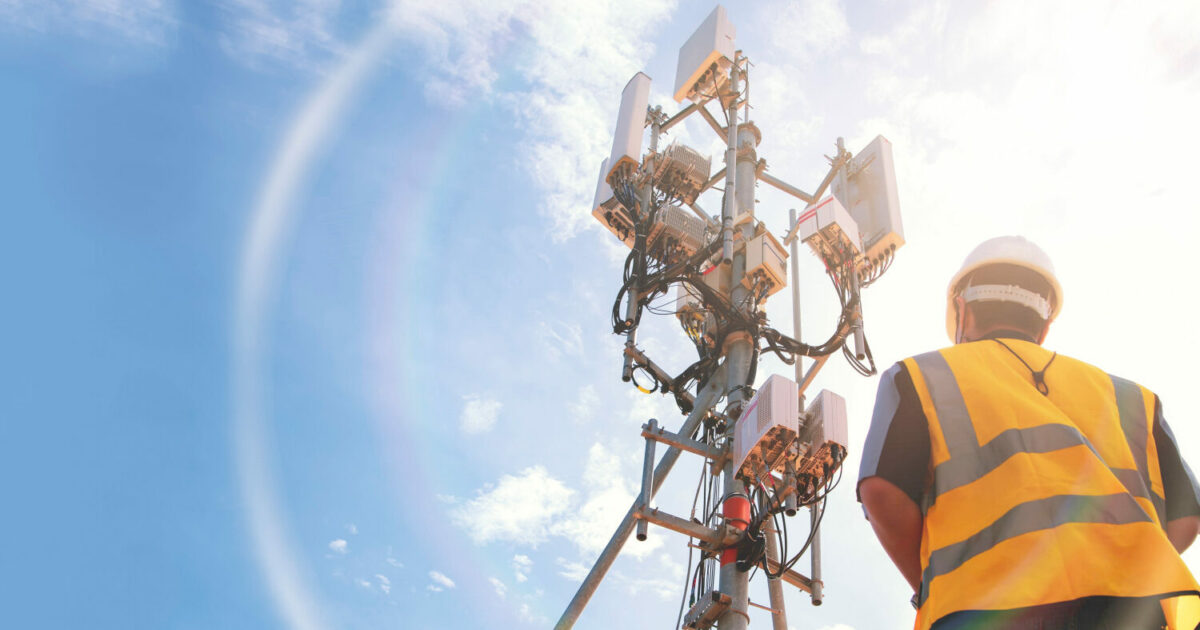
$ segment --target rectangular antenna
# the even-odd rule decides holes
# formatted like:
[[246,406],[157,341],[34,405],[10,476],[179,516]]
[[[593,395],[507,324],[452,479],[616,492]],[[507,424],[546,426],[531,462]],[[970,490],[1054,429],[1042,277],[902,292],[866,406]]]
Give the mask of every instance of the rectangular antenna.
[[651,78],[639,71],[627,84],[623,91],[617,121],[612,150],[608,162],[609,171],[605,176],[606,180],[616,170],[624,164],[632,164],[634,168],[640,165],[643,134],[646,122],[648,102]]
[[674,98],[678,103],[688,99],[698,102],[708,100],[706,95],[714,95],[735,58],[735,28],[729,20],[724,7],[718,5],[680,49],[677,68]]
[[615,197],[613,191],[606,178],[610,172],[608,158],[602,161],[599,174],[592,212],[594,217],[627,246],[632,248],[635,242],[635,230],[633,222],[624,206]]
[[857,224],[860,232],[864,255],[869,263],[877,264],[888,254],[904,244],[891,143],[882,136],[877,136],[846,165],[844,177],[836,177],[833,182],[832,192]]

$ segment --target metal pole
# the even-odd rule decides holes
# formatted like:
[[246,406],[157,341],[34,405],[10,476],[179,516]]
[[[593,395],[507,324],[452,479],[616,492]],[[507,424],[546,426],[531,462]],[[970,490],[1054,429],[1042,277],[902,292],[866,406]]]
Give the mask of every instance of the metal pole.
[[772,186],[809,204],[813,203],[815,200],[814,196],[807,193],[765,172],[760,172],[758,175],[759,180]]
[[823,587],[821,571],[821,557],[820,532],[817,526],[821,516],[821,507],[819,503],[811,506],[811,527],[815,529],[812,533],[812,542],[809,549],[811,564],[810,578],[811,582],[811,588],[810,592],[812,604],[817,607],[823,603]]
[[[810,592],[813,605],[821,605],[823,598],[821,580],[821,552],[820,533],[817,529],[820,514],[818,505],[811,506],[810,525],[814,530],[812,534],[812,542],[809,549],[811,564],[811,574],[812,586]],[[790,245],[793,307],[793,338],[801,341],[801,317],[798,254],[798,244],[797,239],[793,239]],[[803,383],[805,379],[802,357],[797,357],[795,363],[796,382]],[[797,216],[795,208],[789,210],[790,227],[794,230]],[[803,393],[801,393],[801,408],[803,408]]]
[[852,332],[853,334],[855,357],[861,361],[866,358],[865,349],[865,340],[862,321],[862,306],[860,290],[860,279],[856,268],[851,271],[851,286],[854,296],[859,298],[853,315]]
[[[616,558],[623,545],[633,531],[636,519],[635,514],[639,501],[635,501],[628,511],[555,626],[556,630],[565,630],[572,628],[601,581]],[[679,431],[679,435],[692,436],[705,416],[724,389],[724,366],[717,369],[698,393],[694,407]],[[670,446],[655,469],[651,496],[655,494],[679,457],[681,450]]]
[[[721,553],[718,590],[732,598],[731,607],[717,619],[718,630],[745,630],[748,623],[747,609],[749,597],[748,589],[749,573],[738,570],[736,563],[737,549],[727,549]],[[748,524],[750,511],[744,482],[736,478],[732,460],[726,459],[722,468],[723,513],[727,523],[744,530]],[[742,402],[745,396],[742,388],[747,378],[751,359],[750,344],[744,340],[732,343],[727,355],[728,375],[727,395],[732,405]],[[735,256],[734,267],[744,266],[744,255]]]
[[[741,57],[739,53],[731,73],[730,91],[735,96],[730,99],[727,112],[731,129],[727,165],[726,211],[724,216],[726,256],[733,263],[730,267],[733,305],[745,304],[749,290],[740,283],[745,273],[746,258],[744,250],[731,258],[734,212],[733,203],[738,203],[738,210],[750,213],[752,219],[741,224],[744,239],[748,240],[753,234],[753,221],[756,156],[755,147],[760,138],[752,124],[738,125],[738,101]],[[744,630],[748,627],[749,573],[738,570],[736,563],[737,550],[729,549],[721,553],[718,591],[731,597],[731,606],[716,620],[718,630]],[[750,336],[743,332],[726,339],[727,397],[732,408],[737,409],[746,397],[746,386],[753,359],[753,345]],[[749,507],[744,482],[738,479],[731,460],[726,460],[723,466],[723,512],[727,524],[743,529],[748,525]],[[736,178],[730,175],[737,170]]]
[[[656,153],[660,134],[661,107],[648,111],[647,116],[651,124],[650,147],[651,156]],[[641,292],[641,283],[637,282],[630,290],[627,297],[625,312],[626,321],[633,322],[636,312],[636,301]],[[644,214],[650,212],[651,184],[648,180],[639,193],[640,212]],[[625,382],[632,380],[634,367],[633,359],[627,352],[623,358],[623,364],[621,378]],[[631,327],[626,334],[626,349],[636,348],[636,327]],[[635,246],[644,257],[647,244],[645,234],[639,233],[635,240]],[[640,279],[644,270],[639,262],[635,262],[635,272]],[[646,161],[646,169],[652,172],[654,167],[653,156]]]
[[[646,437],[641,490],[639,501],[642,511],[649,510],[650,506],[653,469],[655,458],[655,440],[650,437]],[[636,528],[636,539],[644,542],[647,538],[648,522],[639,518]],[[646,427],[652,434],[657,428],[657,419],[650,419]]]
[[686,535],[690,538],[696,539],[715,547],[720,547],[736,544],[741,536],[740,530],[725,526],[715,529],[651,508],[637,510],[636,515],[640,521],[654,523],[663,527]]
[[[773,611],[772,618],[773,630],[787,630],[787,623],[784,597],[781,579],[768,577],[768,585],[769,601]],[[780,563],[778,544],[776,540],[773,519],[766,518],[763,530],[766,541],[766,553],[769,561],[776,564]]]
[[732,97],[727,109],[727,117],[730,122],[726,131],[727,148],[725,156],[725,173],[726,177],[722,215],[722,262],[732,264],[733,256],[734,210],[736,201],[735,196],[736,174],[737,131],[738,133],[736,94],[738,90],[737,84],[738,64],[741,58],[739,54],[735,54],[734,66],[731,72],[731,91],[735,96]]
[[[791,288],[792,290],[793,338],[801,342],[801,316],[798,253],[798,246],[797,239],[793,239],[790,245]],[[797,355],[795,363],[796,382],[800,383],[803,378],[803,357]],[[797,211],[793,207],[789,212],[789,232],[794,231],[797,218]]]

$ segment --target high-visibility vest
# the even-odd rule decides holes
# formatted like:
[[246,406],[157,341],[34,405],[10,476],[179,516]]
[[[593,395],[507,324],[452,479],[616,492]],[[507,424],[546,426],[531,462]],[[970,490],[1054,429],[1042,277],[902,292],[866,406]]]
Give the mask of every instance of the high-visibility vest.
[[[1151,391],[1070,357],[1058,356],[1045,373],[1046,396],[1035,389],[1031,370],[994,340],[959,345],[904,360],[928,421],[931,446],[932,485],[926,492],[921,550],[922,574],[916,629],[925,630],[940,618],[960,610],[1005,610],[1068,601],[1088,596],[1161,597],[1170,628],[1192,630],[1200,620],[1200,587],[1164,533],[1163,488],[1153,433],[1155,398]],[[1041,369],[1053,355],[1033,342],[1002,340],[1034,369]]]

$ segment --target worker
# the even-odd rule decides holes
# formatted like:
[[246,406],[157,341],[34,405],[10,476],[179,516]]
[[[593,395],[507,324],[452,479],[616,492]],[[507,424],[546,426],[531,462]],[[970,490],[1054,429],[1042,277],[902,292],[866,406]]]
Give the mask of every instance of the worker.
[[1200,487],[1181,456],[1157,395],[1140,385],[1040,346],[1063,303],[1063,292],[1047,254],[1019,235],[988,239],[971,252],[948,286],[946,330],[954,346],[903,360],[882,373],[861,465],[857,494],[879,541],[912,589],[917,630],[1000,629],[1195,629],[1200,621],[1200,587],[1180,556],[1200,531]]

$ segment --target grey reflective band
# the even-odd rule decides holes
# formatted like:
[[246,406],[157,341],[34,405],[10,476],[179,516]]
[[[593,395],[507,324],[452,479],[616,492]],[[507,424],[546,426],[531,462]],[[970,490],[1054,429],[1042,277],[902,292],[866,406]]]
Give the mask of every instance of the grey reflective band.
[[1089,523],[1118,525],[1153,521],[1127,492],[1103,496],[1075,495],[1059,495],[1026,502],[1015,506],[991,524],[964,540],[933,551],[922,576],[918,605],[923,605],[927,598],[932,580],[955,570],[971,559],[989,550],[1003,541],[1025,534],[1054,528],[1069,523]]
[[1151,430],[1147,418],[1142,390],[1137,384],[1117,376],[1109,375],[1112,382],[1121,426],[1135,462],[1145,492],[1138,496],[1152,497],[1159,522],[1165,525],[1165,502],[1150,491],[1152,487],[1147,461],[1147,446]]
[[[1045,453],[1085,445],[1100,461],[1104,461],[1096,449],[1075,426],[1052,423],[1021,429],[1013,428],[1002,432],[969,456],[952,458],[935,467],[932,493],[937,497],[956,488],[970,484],[996,469],[1010,458],[1020,453]],[[1154,496],[1146,490],[1139,472],[1134,470],[1111,468],[1112,473],[1133,496],[1155,500]]]
[[1043,320],[1049,319],[1052,309],[1048,299],[1037,293],[1015,285],[978,285],[976,286],[969,286],[963,291],[962,296],[965,302],[984,301],[998,301],[1015,303],[1034,310]]
[[973,457],[979,449],[979,443],[957,381],[947,362],[940,352],[934,351],[913,357],[925,381],[925,385],[938,416],[938,422],[951,459],[961,456]]

